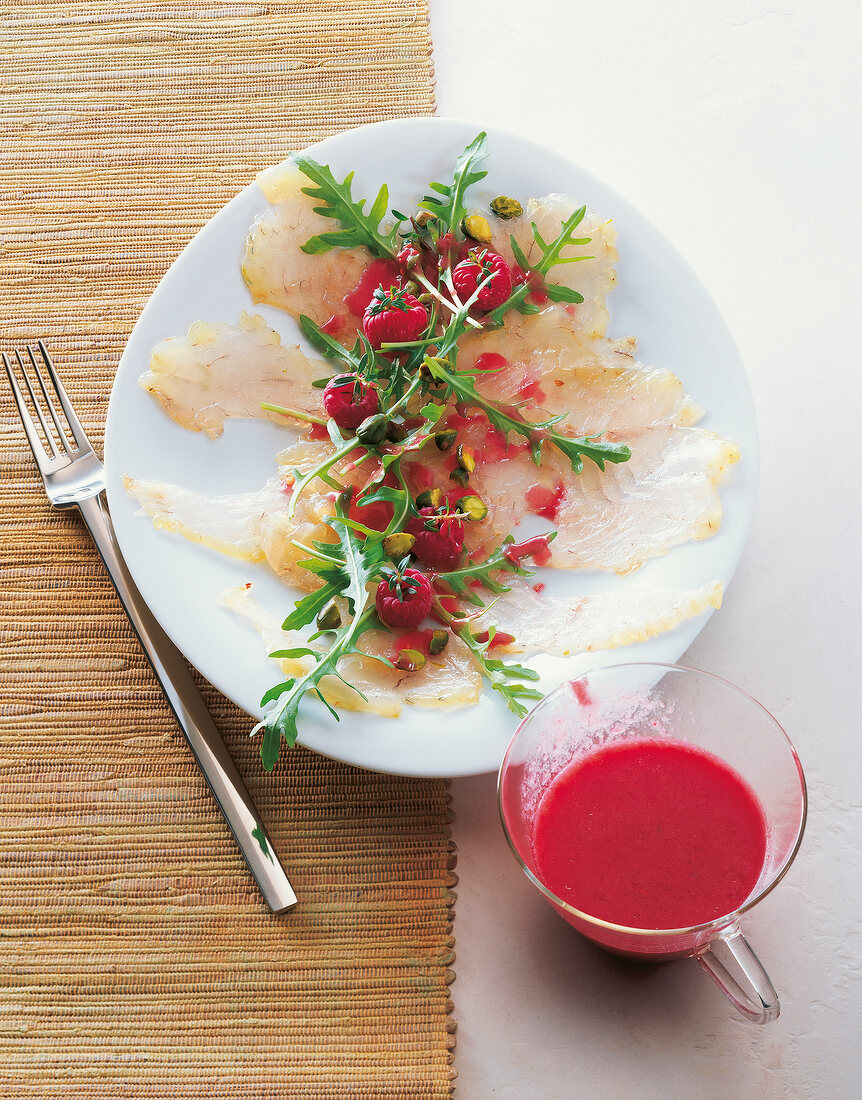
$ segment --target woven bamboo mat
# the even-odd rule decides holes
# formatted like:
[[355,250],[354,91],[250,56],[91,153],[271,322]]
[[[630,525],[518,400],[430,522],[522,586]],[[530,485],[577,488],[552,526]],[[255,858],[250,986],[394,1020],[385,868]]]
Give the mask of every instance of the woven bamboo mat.
[[[446,784],[372,775],[296,750],[267,778],[247,737],[248,719],[206,684],[202,688],[274,837],[302,904],[277,919],[263,905],[169,714],[92,548],[73,516],[49,511],[7,396],[0,401],[0,536],[3,545],[2,710],[0,748],[0,1097],[444,1097],[451,1092],[451,852]],[[112,377],[131,325],[160,277],[192,234],[263,166],[337,130],[378,119],[434,110],[426,0],[344,0],[236,2],[9,0],[0,6],[4,45],[0,146],[0,345],[5,349],[43,335],[51,347],[86,428],[99,447]]]

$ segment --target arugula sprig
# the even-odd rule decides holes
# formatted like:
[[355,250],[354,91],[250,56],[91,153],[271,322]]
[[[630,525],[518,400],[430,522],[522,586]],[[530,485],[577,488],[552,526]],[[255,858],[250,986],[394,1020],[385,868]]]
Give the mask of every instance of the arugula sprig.
[[575,473],[582,473],[584,457],[588,458],[604,471],[606,462],[619,463],[627,461],[631,456],[630,448],[624,444],[601,441],[593,437],[567,437],[554,430],[553,426],[566,418],[567,414],[563,413],[543,421],[531,422],[524,419],[517,405],[498,405],[487,399],[476,389],[474,372],[454,370],[442,357],[426,356],[425,365],[431,375],[449,386],[462,404],[482,409],[490,424],[508,436],[514,432],[527,440],[535,464],[540,465],[542,443],[549,443],[566,455]]
[[[510,534],[492,553],[485,561],[466,565],[460,569],[438,574],[438,578],[450,589],[452,593],[472,604],[479,605],[483,604],[471,582],[479,580],[484,588],[494,594],[500,594],[510,591],[510,587],[501,579],[500,574],[512,574],[524,577],[534,576],[533,572],[525,568],[518,562],[506,556],[505,551],[515,540]],[[555,537],[556,532],[548,532],[549,541]]]
[[481,132],[464,150],[456,160],[451,184],[432,182],[428,186],[441,197],[427,195],[418,203],[419,207],[436,216],[435,230],[439,233],[447,231],[458,233],[462,221],[466,214],[465,195],[468,187],[486,177],[487,172],[477,167],[487,156],[487,140],[485,132]]
[[488,630],[487,640],[481,641],[466,626],[456,631],[477,660],[482,674],[488,681],[492,689],[500,693],[504,698],[509,709],[520,718],[526,717],[528,710],[521,700],[538,700],[543,698],[543,693],[537,689],[529,686],[522,681],[535,681],[539,679],[539,672],[516,663],[507,663],[497,658],[492,658],[487,654],[496,634],[496,627],[492,625]]
[[[573,233],[583,220],[586,212],[586,205],[577,209],[562,223],[561,230],[557,237],[549,243],[544,240],[535,222],[530,223],[534,241],[540,252],[539,259],[535,263],[530,263],[514,236],[510,236],[510,242],[515,259],[524,271],[535,273],[544,279],[553,267],[565,264],[574,263],[593,258],[586,255],[562,255],[563,249],[569,246],[580,246],[590,243],[591,237],[574,237]],[[582,295],[568,287],[545,281],[545,291],[550,299],[557,302],[567,302],[580,303],[584,300]]]
[[341,363],[354,372],[362,373],[363,346],[359,336],[350,350],[323,330],[308,315],[300,314],[299,323],[303,333],[311,345],[328,359]]
[[333,632],[332,640],[325,652],[306,647],[275,651],[271,657],[292,657],[313,656],[315,660],[309,669],[300,676],[290,678],[268,690],[261,700],[261,706],[271,706],[264,718],[252,731],[252,735],[263,730],[261,756],[264,768],[270,772],[277,761],[282,739],[291,747],[298,737],[298,714],[301,701],[307,692],[313,691],[338,721],[338,714],[325,698],[319,686],[324,676],[333,675],[352,688],[338,670],[338,661],[347,654],[361,652],[355,643],[361,634],[378,624],[374,605],[366,589],[368,584],[377,577],[385,559],[380,539],[360,540],[346,522],[350,496],[342,494],[335,503],[336,514],[327,521],[338,537],[338,544],[318,544],[330,565],[320,571],[314,568],[313,562],[303,563],[324,578],[325,586],[297,603],[295,612],[284,622],[294,627],[307,624],[316,613],[313,609],[320,599],[326,601],[339,594],[347,601],[352,617],[350,621]]
[[322,165],[305,153],[293,154],[292,161],[315,186],[301,188],[303,192],[323,205],[314,206],[315,212],[340,224],[340,229],[315,235],[300,247],[307,254],[320,254],[334,247],[348,248],[365,245],[377,258],[394,258],[399,250],[398,230],[401,223],[397,222],[387,231],[381,230],[381,222],[388,213],[389,190],[386,184],[382,185],[369,211],[364,213],[365,200],[354,200],[351,191],[354,173],[350,172],[339,184],[328,165]]
[[[542,280],[542,286],[549,299],[556,302],[581,303],[585,300],[580,293],[568,287],[548,282],[546,277],[552,268],[561,264],[572,263],[592,258],[585,255],[563,256],[562,251],[567,245],[578,246],[590,243],[591,237],[576,238],[571,235],[585,217],[586,207],[582,206],[573,212],[562,224],[560,233],[550,242],[545,242],[535,223],[531,223],[532,234],[540,252],[538,260],[531,264],[514,236],[510,234],[510,242],[515,260],[525,273],[539,275]],[[525,300],[534,288],[528,280],[515,286],[506,301],[489,313],[485,321],[490,329],[502,326],[505,315],[513,308],[525,316],[539,313],[539,306]]]
[[469,623],[458,619],[443,607],[438,596],[434,603],[435,614],[459,636],[476,659],[481,673],[488,681],[492,689],[498,691],[504,698],[508,708],[519,717],[525,717],[527,710],[521,699],[540,699],[544,696],[536,689],[529,686],[522,681],[537,681],[540,675],[533,670],[516,663],[508,663],[488,655],[490,646],[496,634],[496,628],[493,624],[488,628],[487,637],[482,640],[472,633]]

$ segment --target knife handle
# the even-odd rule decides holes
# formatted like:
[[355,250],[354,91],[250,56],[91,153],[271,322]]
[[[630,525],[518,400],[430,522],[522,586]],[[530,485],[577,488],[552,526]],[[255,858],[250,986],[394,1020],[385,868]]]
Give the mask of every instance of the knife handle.
[[119,549],[105,494],[101,492],[78,503],[84,521],[98,549],[128,617],[203,774],[268,905],[275,912],[282,912],[296,904],[297,898],[280,863],[258,812],[195,683],[183,656],[156,620],[134,583]]

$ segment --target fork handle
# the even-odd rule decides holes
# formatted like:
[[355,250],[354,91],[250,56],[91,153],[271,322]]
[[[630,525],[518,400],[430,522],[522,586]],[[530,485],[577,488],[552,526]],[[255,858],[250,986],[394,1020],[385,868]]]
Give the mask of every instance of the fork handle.
[[105,494],[101,492],[77,503],[83,518],[97,547],[121,601],[202,772],[269,907],[276,913],[296,905],[297,898],[279,861],[257,810],[194,681],[183,656],[158,623],[134,583],[119,549]]

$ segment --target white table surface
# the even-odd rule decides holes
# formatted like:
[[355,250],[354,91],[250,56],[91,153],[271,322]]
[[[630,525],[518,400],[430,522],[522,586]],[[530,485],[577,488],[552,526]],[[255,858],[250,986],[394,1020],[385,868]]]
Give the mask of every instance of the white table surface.
[[528,885],[506,847],[497,823],[492,776],[454,782],[459,883],[455,933],[458,1096],[465,1098],[674,1097],[862,1097],[862,992],[860,988],[862,740],[859,722],[862,500],[859,448],[862,378],[857,325],[860,314],[860,133],[862,25],[856,0],[695,4],[679,0],[587,4],[573,0],[431,0],[439,113],[516,130],[563,150],[639,205],[693,265],[719,304],[746,360],[759,418],[762,452],[760,499],[750,542],[722,610],[713,617],[684,660],[729,678],[759,698],[785,727],[799,749],[810,787],[810,818],[801,853],[785,880],[744,924],[782,997],[780,1020],[761,1029],[739,1019],[693,961],[642,969],[597,951],[566,926]]

